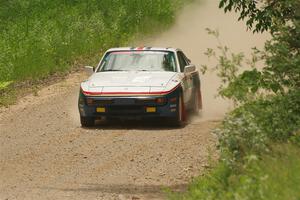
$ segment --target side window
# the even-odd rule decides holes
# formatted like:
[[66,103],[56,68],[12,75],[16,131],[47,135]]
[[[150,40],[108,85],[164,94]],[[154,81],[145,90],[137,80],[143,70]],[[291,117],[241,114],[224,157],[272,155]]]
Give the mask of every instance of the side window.
[[185,66],[189,65],[188,64],[185,59],[185,57],[183,53],[179,51],[178,53],[177,51],[178,61],[179,59],[180,71],[183,72],[185,67]]
[[189,58],[183,53],[182,53],[187,64],[188,65],[192,64],[189,62],[191,62]]

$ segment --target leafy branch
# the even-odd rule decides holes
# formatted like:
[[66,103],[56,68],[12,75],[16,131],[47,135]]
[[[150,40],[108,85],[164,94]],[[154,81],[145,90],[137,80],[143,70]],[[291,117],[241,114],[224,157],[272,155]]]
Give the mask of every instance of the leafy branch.
[[[217,61],[216,65],[212,67],[208,67],[207,65],[202,65],[201,70],[203,74],[209,69],[217,72],[217,76],[221,78],[221,84],[218,89],[218,94],[224,98],[229,98],[233,100],[237,103],[240,102],[244,102],[254,98],[255,97],[254,93],[259,89],[255,86],[260,79],[260,72],[257,70],[255,68],[257,64],[262,58],[261,53],[258,49],[254,48],[252,55],[250,59],[246,59],[244,53],[235,53],[231,52],[229,48],[225,44],[224,46],[219,38],[220,34],[218,30],[214,30],[207,28],[206,30],[208,34],[214,36],[216,39],[218,44],[217,46],[217,50],[211,49],[213,48],[208,48],[205,54],[208,58],[213,59]],[[240,73],[245,64],[251,67],[253,70]]]

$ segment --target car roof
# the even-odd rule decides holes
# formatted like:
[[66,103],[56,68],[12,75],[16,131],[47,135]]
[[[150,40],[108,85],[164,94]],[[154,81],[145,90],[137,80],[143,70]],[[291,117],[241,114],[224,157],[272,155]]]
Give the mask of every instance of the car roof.
[[149,50],[156,51],[171,51],[176,52],[174,51],[178,51],[181,49],[169,47],[119,47],[117,48],[112,48],[107,51],[107,52],[116,51],[141,51],[146,50],[151,51]]

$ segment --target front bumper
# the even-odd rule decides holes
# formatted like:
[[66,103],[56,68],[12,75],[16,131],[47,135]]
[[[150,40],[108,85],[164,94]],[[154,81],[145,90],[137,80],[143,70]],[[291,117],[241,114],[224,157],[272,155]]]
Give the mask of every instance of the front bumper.
[[[158,117],[171,118],[178,116],[178,104],[179,100],[180,88],[179,88],[174,91],[168,94],[161,96],[130,96],[126,97],[122,96],[109,97],[101,96],[86,96],[80,91],[78,106],[81,117],[90,117],[99,118],[103,117],[135,119],[146,118],[154,118]],[[156,100],[159,98],[165,99],[165,102],[159,104]]]

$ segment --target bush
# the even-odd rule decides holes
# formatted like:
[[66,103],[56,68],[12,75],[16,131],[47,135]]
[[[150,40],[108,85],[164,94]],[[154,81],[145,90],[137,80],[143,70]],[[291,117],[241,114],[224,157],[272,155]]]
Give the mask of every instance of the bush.
[[299,130],[300,124],[300,90],[292,91],[285,95],[279,95],[271,97],[267,99],[261,99],[244,104],[235,110],[225,118],[221,127],[216,132],[219,136],[220,145],[221,151],[225,154],[225,158],[231,161],[236,161],[242,159],[248,154],[259,154],[268,150],[267,145],[271,142],[285,142],[292,138],[297,137],[295,133]]

